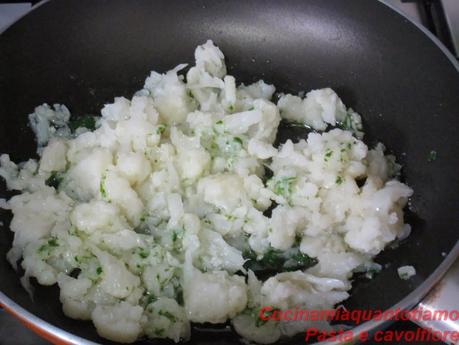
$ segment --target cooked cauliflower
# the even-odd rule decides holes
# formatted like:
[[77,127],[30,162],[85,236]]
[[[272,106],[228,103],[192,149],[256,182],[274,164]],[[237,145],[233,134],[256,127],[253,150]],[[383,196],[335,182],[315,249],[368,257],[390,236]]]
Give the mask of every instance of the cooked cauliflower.
[[[7,257],[15,269],[19,266],[25,271],[20,283],[32,294],[31,277],[43,285],[58,284],[63,311],[70,318],[93,321],[100,336],[116,342],[131,343],[141,337],[170,339],[176,342],[192,338],[190,323],[232,323],[235,331],[247,340],[267,344],[300,332],[311,325],[301,320],[291,321],[261,320],[258,314],[262,307],[328,309],[349,297],[353,273],[381,267],[371,260],[391,242],[409,236],[410,226],[403,221],[403,208],[414,191],[396,179],[401,168],[381,143],[370,149],[363,141],[362,118],[353,109],[347,108],[331,88],[311,90],[304,98],[286,93],[273,98],[276,88],[262,79],[249,85],[239,84],[228,72],[222,51],[210,40],[195,49],[195,64],[185,71],[187,65],[181,64],[165,73],[151,72],[141,89],[131,97],[116,97],[102,108],[100,117],[91,117],[89,122],[72,118],[69,109],[59,104],[38,106],[28,119],[36,136],[38,157],[16,165],[7,154],[0,155],[0,172],[8,189],[19,192],[8,200],[0,199],[0,207],[11,211],[13,216],[10,227],[15,237]],[[299,140],[279,142],[278,129],[291,125],[311,128],[310,134]],[[402,278],[414,275],[414,268],[408,266],[398,269]],[[319,327],[332,327],[324,320]]]

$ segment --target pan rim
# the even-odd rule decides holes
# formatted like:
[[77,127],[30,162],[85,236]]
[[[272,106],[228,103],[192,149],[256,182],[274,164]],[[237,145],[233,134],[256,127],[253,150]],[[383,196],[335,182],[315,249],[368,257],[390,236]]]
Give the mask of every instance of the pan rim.
[[[0,305],[26,324],[35,326],[44,333],[66,344],[98,345],[98,344],[76,335],[61,328],[57,327],[33,314],[24,308],[0,291]],[[410,309],[420,302],[422,299],[440,280],[456,260],[459,256],[459,240],[457,240],[455,245],[437,268],[428,276],[426,280],[410,293],[389,309],[396,310]],[[423,26],[410,18],[386,0],[377,0],[382,4],[394,11],[404,18],[429,38],[443,53],[448,59],[458,73],[459,71],[459,62],[440,40]],[[354,339],[362,332],[370,332],[392,322],[383,320],[377,321],[371,320],[363,323],[353,329]],[[18,18],[9,25],[0,30],[0,35],[28,14],[50,1],[51,0],[43,0],[36,4],[27,12]],[[339,341],[322,342],[319,344],[339,344]]]

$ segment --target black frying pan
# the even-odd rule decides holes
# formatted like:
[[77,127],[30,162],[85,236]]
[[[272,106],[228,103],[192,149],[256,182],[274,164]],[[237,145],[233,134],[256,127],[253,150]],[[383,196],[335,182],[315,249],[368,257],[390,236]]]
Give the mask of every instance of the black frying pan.
[[[16,23],[0,36],[0,152],[10,153],[15,162],[34,156],[35,144],[25,116],[42,102],[67,104],[74,114],[98,113],[103,104],[112,101],[114,96],[129,95],[141,87],[150,70],[165,71],[182,62],[192,62],[194,48],[210,37],[225,53],[229,70],[238,80],[247,83],[261,78],[276,85],[280,91],[294,92],[330,86],[336,90],[346,104],[363,115],[367,144],[382,140],[403,164],[406,181],[415,191],[406,219],[413,227],[412,235],[399,246],[382,252],[375,261],[388,266],[372,280],[356,279],[351,298],[345,303],[348,308],[388,308],[401,301],[405,307],[417,303],[458,253],[459,199],[459,75],[457,69],[439,45],[401,15],[376,0],[221,1],[69,0],[47,2]],[[22,288],[17,275],[4,258],[13,237],[8,230],[9,214],[3,211],[0,217],[4,224],[0,237],[0,296],[3,304],[33,325],[70,340],[76,339],[31,317],[23,308],[60,329],[93,341],[102,342],[89,322],[74,321],[63,316],[56,288],[37,288],[34,303]],[[229,344],[237,341],[237,337],[225,331],[213,332],[194,330],[192,344]],[[417,276],[407,281],[399,280],[396,268],[407,264],[416,266]],[[282,130],[280,137],[297,137],[303,134]],[[439,152],[436,162],[427,161],[431,150]],[[0,196],[9,196],[2,183]],[[439,270],[435,271],[445,259],[442,253],[450,254]]]

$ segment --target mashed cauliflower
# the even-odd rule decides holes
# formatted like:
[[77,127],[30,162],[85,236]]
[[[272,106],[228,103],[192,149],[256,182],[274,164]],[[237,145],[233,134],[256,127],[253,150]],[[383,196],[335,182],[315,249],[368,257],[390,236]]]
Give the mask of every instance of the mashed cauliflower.
[[[403,222],[403,208],[413,191],[395,178],[399,169],[393,157],[385,155],[382,143],[371,149],[362,141],[363,133],[360,115],[345,106],[331,88],[310,91],[303,97],[282,93],[276,105],[272,100],[275,88],[261,80],[251,85],[237,85],[234,77],[227,74],[223,53],[210,40],[195,50],[196,66],[179,65],[166,73],[152,72],[141,89],[130,99],[119,97],[101,109],[101,117],[72,119],[65,105],[41,105],[28,117],[37,138],[39,159],[16,164],[5,154],[0,157],[0,174],[6,181],[8,189],[20,192],[7,201],[1,200],[0,205],[14,214],[10,227],[15,237],[8,258],[15,268],[19,263],[26,272],[21,282],[29,289],[31,276],[44,285],[58,284],[64,313],[72,318],[92,321],[101,336],[114,341],[129,343],[141,337],[168,338],[176,342],[190,339],[190,323],[220,323],[231,321],[234,329],[245,339],[267,344],[302,330],[297,324],[272,321],[260,323],[256,311],[265,304],[280,308],[331,308],[348,297],[353,273],[374,266],[372,259],[389,243],[408,234],[409,226]],[[308,136],[296,142],[290,140],[273,147],[280,120],[302,124],[312,130]]]

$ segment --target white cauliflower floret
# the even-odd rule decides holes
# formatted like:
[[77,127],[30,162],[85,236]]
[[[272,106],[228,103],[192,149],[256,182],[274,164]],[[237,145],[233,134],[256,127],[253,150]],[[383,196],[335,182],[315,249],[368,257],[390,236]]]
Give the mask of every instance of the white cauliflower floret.
[[223,78],[226,74],[226,66],[224,60],[224,56],[221,50],[209,39],[205,44],[198,46],[195,51],[195,55],[196,65],[198,68],[202,68],[211,75],[218,78]]
[[117,162],[116,167],[121,176],[127,179],[131,185],[141,183],[148,177],[151,172],[151,167],[149,161],[146,159],[144,154],[138,153],[128,152],[130,153],[119,153],[117,157]]
[[144,271],[142,275],[142,280],[146,288],[151,295],[156,296],[164,296],[172,298],[175,297],[175,292],[176,294],[174,283],[178,282],[174,278],[176,275],[176,268],[170,265],[166,261],[152,266],[147,266]]
[[248,145],[248,150],[249,154],[255,156],[260,159],[267,159],[271,158],[277,154],[277,150],[270,144],[260,140],[253,138],[249,140]]
[[117,205],[121,209],[128,220],[135,226],[139,223],[142,212],[144,207],[142,202],[135,191],[131,187],[128,181],[120,176],[114,171],[109,170],[102,178],[99,189],[102,198]]
[[93,308],[90,301],[86,296],[87,292],[92,286],[91,280],[86,278],[80,278],[76,279],[61,273],[58,276],[58,282],[60,290],[60,300],[62,304],[64,314],[69,317],[82,320],[90,320]]
[[[393,180],[386,183],[384,187],[372,193],[370,197],[366,200],[364,192],[362,198],[364,203],[361,218],[353,217],[349,217],[347,221],[346,227],[348,231],[345,236],[346,243],[353,249],[366,254],[376,255],[384,248],[386,244],[394,240],[403,230],[403,221],[402,210],[413,191],[407,186],[397,181]],[[366,187],[371,185],[371,179],[367,179]]]
[[87,201],[99,195],[100,184],[102,176],[107,168],[112,162],[113,157],[110,151],[100,148],[95,148],[85,155],[84,157],[80,156],[80,160],[70,168],[63,181],[63,188],[68,195],[82,201]]
[[[119,152],[132,151],[142,154],[146,156],[150,154],[153,149],[157,146],[160,140],[160,134],[158,131],[158,127],[156,124],[156,120],[144,115],[140,115],[134,116],[125,120],[118,121],[114,130],[115,144],[119,144],[118,150]],[[113,133],[110,133],[110,139],[113,140],[112,137]]]
[[[232,321],[232,324],[237,333],[246,339],[250,340],[260,344],[270,344],[275,342],[280,339],[281,334],[281,330],[278,324],[278,322],[270,320],[260,325],[257,324],[258,314],[254,315],[240,314],[235,317]],[[304,327],[302,330],[304,331]]]
[[164,74],[160,74],[156,72],[151,72],[150,76],[146,79],[144,88],[150,91],[150,93],[153,98],[155,106],[159,112],[162,121],[169,124],[178,124],[184,122],[188,113],[194,110],[192,104],[191,100],[186,91],[185,83],[178,77],[177,72],[184,68],[187,65],[180,65]]
[[342,237],[342,236],[335,234],[326,234],[318,236],[304,236],[301,242],[300,247],[301,252],[306,253],[307,255],[318,259],[318,263],[306,271],[317,276],[335,278],[344,280],[350,277],[354,269],[363,264],[367,260],[364,256],[349,250]]
[[155,107],[154,108],[154,103],[151,97],[145,96],[134,96],[131,101],[131,105],[129,110],[130,118],[138,118],[146,121],[156,126],[158,119],[159,115]]
[[331,309],[336,304],[349,297],[349,295],[346,291],[351,287],[341,280],[332,278],[321,278],[299,271],[292,272],[280,273],[264,282],[261,291],[263,298],[263,305],[271,305],[283,309],[301,306],[311,309]]
[[176,164],[177,168],[182,180],[193,181],[204,173],[205,170],[209,168],[211,159],[210,154],[203,148],[202,148],[198,137],[188,137],[174,127],[171,130],[171,141],[174,145],[177,151]]
[[117,298],[125,298],[129,296],[140,283],[140,279],[129,271],[126,267],[125,263],[108,253],[95,248],[93,248],[92,251],[100,262],[102,270],[101,275],[102,279],[100,285],[103,290],[109,294]]
[[102,116],[107,120],[116,121],[124,120],[129,118],[130,114],[129,112],[131,104],[129,100],[123,97],[115,97],[114,102],[110,104],[106,104],[101,111]]
[[92,319],[99,335],[105,338],[116,342],[127,343],[132,343],[138,338],[142,331],[142,320],[143,308],[139,306],[133,306],[126,302],[122,301],[114,305],[97,305],[92,313]]
[[295,238],[298,229],[302,231],[301,227],[305,225],[305,216],[301,209],[297,208],[292,208],[284,206],[278,206],[273,210],[270,223],[271,231],[268,236],[270,243],[273,248],[284,250],[288,249],[293,245]]
[[61,171],[65,170],[67,162],[66,158],[66,154],[67,150],[66,143],[62,139],[52,138],[46,147],[44,147],[40,161],[40,165],[39,172],[46,172]]
[[346,115],[346,108],[335,92],[329,88],[325,88],[326,89],[313,90],[307,93],[305,99],[288,94],[281,97],[278,102],[278,106],[280,110],[282,118],[292,121],[302,123],[315,129],[320,130],[325,130],[328,124],[335,125],[336,122],[343,121]]
[[101,200],[93,200],[88,203],[82,203],[77,205],[70,214],[70,220],[73,226],[74,226],[79,230],[89,233],[100,232],[117,232],[127,227],[127,224],[123,217],[119,215],[119,211],[117,207],[111,204]]
[[189,340],[190,334],[190,325],[183,307],[182,307],[173,299],[162,297],[147,306],[146,313],[148,319],[146,323],[145,330],[146,335],[153,338],[170,338],[176,343],[182,340],[185,341]]
[[232,112],[235,108],[235,104],[237,99],[236,92],[236,81],[234,77],[232,76],[226,76],[225,75],[224,80],[223,98],[222,102],[225,108],[230,112]]
[[22,261],[21,265],[25,272],[23,279],[27,281],[25,284],[28,285],[28,278],[31,277],[35,277],[40,284],[49,286],[55,284],[57,280],[57,275],[58,273],[56,269],[43,260],[39,253],[41,245],[40,242],[34,242],[27,245],[23,253],[24,260]]
[[262,181],[257,175],[251,175],[244,178],[244,187],[246,191],[248,196],[253,202],[255,207],[260,210],[264,210],[271,206],[271,198],[273,198],[273,193],[269,189],[265,188]]
[[197,322],[221,323],[234,316],[245,308],[247,303],[247,287],[242,276],[235,275],[231,276],[225,271],[218,271],[203,273],[191,266],[185,268],[184,294],[185,308],[188,314],[190,321]]
[[251,127],[248,133],[250,137],[261,140],[265,140],[269,143],[273,143],[275,139],[277,132],[277,128],[280,122],[281,118],[279,114],[279,111],[276,105],[266,100],[260,99],[256,99],[253,103],[255,110],[260,110],[262,115],[260,121],[256,125]]
[[210,165],[211,159],[210,155],[203,149],[185,149],[179,151],[177,157],[176,161],[178,170],[183,180],[194,181],[202,175],[208,169]]
[[38,173],[38,164],[35,160],[31,159],[21,164],[20,167],[10,160],[9,155],[3,153],[0,157],[0,176],[4,178],[8,189],[13,190],[35,192],[43,188],[45,184],[45,178],[48,175]]
[[264,99],[270,101],[275,91],[274,85],[266,84],[262,79],[256,82],[247,86],[243,84],[240,85],[237,90],[238,99],[242,101],[245,105],[252,105],[253,100],[258,99]]
[[31,127],[35,134],[39,153],[42,146],[46,145],[50,138],[59,137],[68,138],[70,135],[70,130],[67,124],[70,118],[70,113],[66,105],[54,104],[52,109],[48,104],[44,104],[35,108],[33,113],[29,115],[29,120]]
[[251,127],[261,122],[263,118],[263,112],[259,109],[255,109],[251,110],[245,111],[225,116],[222,120],[222,125],[225,130],[235,135],[243,134],[248,132]]
[[132,230],[125,229],[118,232],[112,233],[107,233],[97,232],[90,238],[93,240],[104,244],[113,249],[120,250],[130,250],[135,248],[144,247],[146,244],[144,240],[142,235],[138,234]]
[[54,227],[68,227],[68,216],[72,204],[72,200],[62,193],[57,194],[52,188],[47,187],[33,193],[25,193],[15,196],[9,200],[8,204],[14,216],[10,224],[10,228],[15,234],[13,245],[23,248],[29,243],[34,242],[50,234]]
[[243,186],[243,180],[238,175],[232,174],[219,174],[205,177],[199,180],[197,188],[198,193],[202,196],[204,201],[217,207],[227,212],[234,210],[238,206],[246,204],[247,200]]
[[206,270],[225,270],[233,273],[239,270],[245,272],[243,265],[245,261],[242,256],[242,252],[228,244],[219,233],[204,228],[200,233],[199,236],[201,243],[201,252],[198,254],[203,266]]

